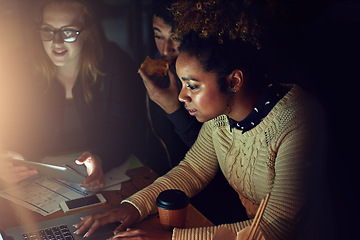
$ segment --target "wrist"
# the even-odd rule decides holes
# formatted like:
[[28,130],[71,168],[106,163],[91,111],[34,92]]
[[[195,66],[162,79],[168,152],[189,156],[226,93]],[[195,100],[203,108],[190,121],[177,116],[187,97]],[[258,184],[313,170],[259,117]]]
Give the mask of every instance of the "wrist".
[[175,240],[175,233],[174,235],[175,231],[175,227],[172,232],[172,240]]
[[139,208],[132,202],[126,199],[122,201],[121,200],[121,205],[122,205],[134,208],[134,212],[136,211],[138,214],[138,221],[143,219],[141,217],[141,212]]

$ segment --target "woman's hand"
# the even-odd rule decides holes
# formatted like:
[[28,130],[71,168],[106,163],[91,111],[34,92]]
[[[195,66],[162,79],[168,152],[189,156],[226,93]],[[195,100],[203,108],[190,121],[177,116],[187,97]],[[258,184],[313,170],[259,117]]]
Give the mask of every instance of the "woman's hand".
[[179,90],[175,74],[170,70],[168,72],[170,81],[170,85],[169,88],[161,88],[156,85],[143,71],[144,70],[139,69],[139,73],[143,80],[145,86],[149,95],[150,99],[159,105],[167,114],[171,114],[177,110],[181,107],[180,101],[178,100]]
[[125,230],[127,231],[120,232],[114,235],[113,240],[117,239],[121,239],[134,240],[140,239],[145,240],[171,240],[172,238],[172,232],[168,231],[159,230],[155,230],[131,229],[129,228]]
[[123,203],[117,208],[112,209],[105,211],[96,213],[90,216],[83,217],[81,222],[74,226],[79,229],[75,233],[78,235],[82,235],[88,228],[88,230],[83,237],[88,237],[92,235],[98,228],[106,224],[114,222],[121,222],[120,226],[114,230],[114,235],[120,232],[126,230],[130,226],[137,222],[140,217],[138,210],[132,205],[128,203]]
[[25,166],[15,165],[11,163],[12,162],[6,160],[6,158],[11,159],[11,158],[16,159],[24,159],[23,156],[17,153],[12,152],[8,152],[1,154],[3,158],[3,159],[0,160],[0,178],[5,181],[9,183],[16,183],[24,180],[32,176],[37,174],[38,172],[35,170],[30,169]]
[[86,166],[87,170],[88,176],[83,183],[80,184],[81,187],[84,187],[94,192],[98,191],[102,188],[103,188],[105,184],[104,180],[104,176],[102,168],[102,162],[100,158],[100,157],[89,152],[84,152],[76,161],[76,163],[80,165],[80,164],[84,164]]

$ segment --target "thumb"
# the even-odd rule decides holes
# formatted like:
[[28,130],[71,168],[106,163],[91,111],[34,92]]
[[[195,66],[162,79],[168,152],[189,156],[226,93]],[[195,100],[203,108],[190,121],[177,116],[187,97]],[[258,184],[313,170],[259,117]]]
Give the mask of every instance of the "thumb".
[[83,165],[84,164],[84,160],[83,162],[80,158],[80,160],[78,159],[74,161],[76,162],[75,163],[79,165]]
[[135,220],[132,216],[126,216],[121,222],[121,223],[114,231],[114,235],[118,234],[119,232],[126,231],[126,230],[129,229],[129,225],[130,226],[136,222],[136,218]]
[[127,228],[128,230],[128,225],[127,227],[125,223],[121,223],[114,231],[114,235],[115,235],[126,230]]
[[84,164],[85,161],[90,157],[90,153],[86,152],[84,153],[75,161],[76,163],[76,164],[80,165]]
[[85,158],[79,157],[76,161],[75,159],[75,163],[79,165],[85,164],[83,163],[87,160]]

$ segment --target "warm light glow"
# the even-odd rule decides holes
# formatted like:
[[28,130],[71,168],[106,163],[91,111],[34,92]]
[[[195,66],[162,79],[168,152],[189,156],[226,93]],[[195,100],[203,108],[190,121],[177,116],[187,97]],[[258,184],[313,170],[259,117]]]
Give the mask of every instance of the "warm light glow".
[[[13,58],[13,53],[19,50],[23,45],[25,39],[24,38],[22,26],[21,14],[19,10],[19,4],[14,1],[11,0],[7,1],[0,1],[0,73],[0,151],[1,155],[0,160],[0,189],[11,187],[12,183],[5,182],[2,178],[5,174],[11,174],[9,164],[3,156],[5,146],[8,146],[9,136],[13,135],[11,131],[14,130],[14,123],[18,123],[19,119],[15,119],[16,115],[12,114],[15,107],[13,104],[8,102],[9,96],[16,96],[17,92],[12,88],[12,77],[9,73],[9,59]],[[1,199],[1,204],[5,204],[7,205],[0,208],[6,210],[6,213],[2,212],[0,215],[1,228],[9,227],[14,223],[9,220],[11,219],[17,219],[18,224],[29,224],[37,222],[34,218],[35,214],[28,210],[16,204],[11,203],[5,199]],[[23,193],[19,191],[18,196],[22,195]],[[16,69],[16,66],[11,66],[12,69]],[[16,70],[20,72],[21,68]],[[11,218],[7,217],[11,214]]]

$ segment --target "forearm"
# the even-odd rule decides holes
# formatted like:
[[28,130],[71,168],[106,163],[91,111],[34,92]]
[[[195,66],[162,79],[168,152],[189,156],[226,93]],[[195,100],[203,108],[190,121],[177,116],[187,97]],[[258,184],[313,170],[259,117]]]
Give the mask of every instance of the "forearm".
[[[209,125],[205,126],[200,131],[199,137],[193,146],[186,155],[185,159],[178,166],[174,168],[165,175],[159,178],[152,184],[146,188],[130,197],[128,201],[132,202],[139,209],[142,219],[146,217],[148,214],[155,213],[157,210],[155,202],[156,198],[161,191],[173,188],[181,190],[185,192],[190,197],[202,190],[212,179],[215,175],[219,168],[219,166],[213,146]],[[206,153],[203,149],[207,149]]]
[[155,202],[157,197],[159,193],[167,189],[178,189],[184,191],[188,197],[192,197],[204,188],[211,179],[213,174],[218,170],[216,165],[213,169],[207,173],[211,176],[207,180],[200,176],[196,174],[191,165],[186,161],[182,161],[180,164],[165,175],[159,178],[152,184],[144,189],[133,195],[124,201],[133,204],[139,211],[141,216],[141,220],[145,218],[150,214],[153,214],[157,212],[157,208]]
[[230,231],[234,232],[235,234],[246,227],[251,226],[252,221],[248,220],[244,221],[230,224],[224,224],[217,226],[207,227],[195,228],[181,229],[175,228],[173,231],[172,239],[175,240],[212,240],[217,229],[221,227],[225,227]]

